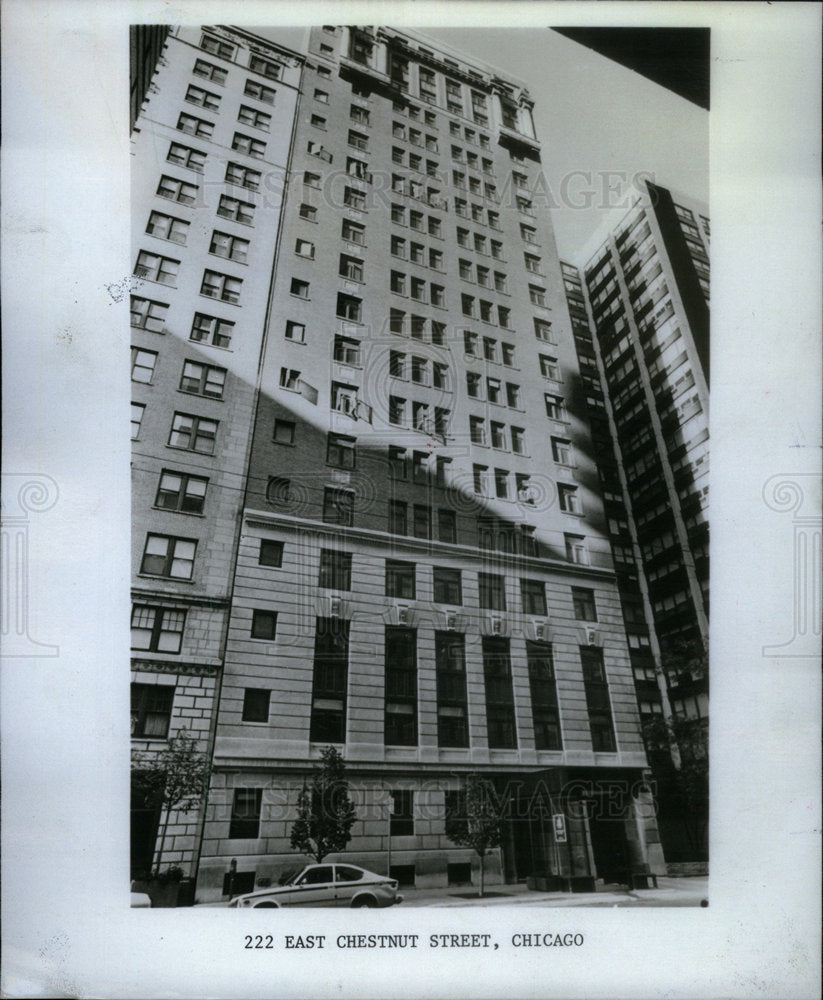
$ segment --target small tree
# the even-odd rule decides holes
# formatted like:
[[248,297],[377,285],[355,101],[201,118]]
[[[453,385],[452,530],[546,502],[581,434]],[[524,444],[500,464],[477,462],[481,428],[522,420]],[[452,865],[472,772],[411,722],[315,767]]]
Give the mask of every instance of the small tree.
[[349,797],[349,789],[343,758],[333,746],[327,746],[321,753],[319,765],[314,769],[310,788],[304,785],[297,802],[298,815],[291,830],[291,846],[319,863],[329,854],[343,851],[351,840],[351,829],[357,818],[354,805]]
[[467,777],[465,790],[461,798],[463,807],[458,810],[457,814],[446,818],[446,835],[454,844],[472,848],[480,858],[480,879],[479,896],[484,897],[484,876],[485,856],[492,849],[500,845],[502,834],[502,822],[500,814],[490,782],[476,773],[470,773]]
[[146,805],[163,810],[162,830],[153,872],[154,877],[159,875],[170,814],[173,809],[186,814],[200,802],[208,786],[210,766],[207,756],[197,749],[197,740],[184,728],[171,740],[163,751],[156,755],[134,754],[132,767],[136,775],[136,785],[140,789]]

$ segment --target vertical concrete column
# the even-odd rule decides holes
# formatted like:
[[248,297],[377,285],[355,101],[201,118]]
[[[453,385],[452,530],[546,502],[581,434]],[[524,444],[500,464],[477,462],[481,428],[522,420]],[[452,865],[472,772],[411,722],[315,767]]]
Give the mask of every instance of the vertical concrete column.
[[502,104],[499,92],[495,90],[491,94],[491,116],[490,123],[496,130],[502,123],[503,119],[502,108]]
[[382,38],[378,38],[374,45],[372,60],[373,68],[377,71],[385,75],[389,74],[388,55],[388,46],[386,41]]
[[349,58],[351,49],[351,29],[347,26],[343,26],[342,29],[341,44],[340,53],[342,57]]
[[528,105],[520,105],[518,111],[518,123],[520,132],[530,138],[535,139],[535,132],[531,109]]

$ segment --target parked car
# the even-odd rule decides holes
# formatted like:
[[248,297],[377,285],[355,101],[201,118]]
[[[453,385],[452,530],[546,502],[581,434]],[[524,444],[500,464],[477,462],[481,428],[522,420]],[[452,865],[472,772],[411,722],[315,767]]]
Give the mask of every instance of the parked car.
[[397,893],[398,884],[396,880],[371,872],[350,864],[314,864],[286,873],[280,878],[278,887],[267,888],[238,896],[228,904],[232,907],[258,907],[277,908],[285,906],[312,906],[387,907],[402,902],[403,896]]

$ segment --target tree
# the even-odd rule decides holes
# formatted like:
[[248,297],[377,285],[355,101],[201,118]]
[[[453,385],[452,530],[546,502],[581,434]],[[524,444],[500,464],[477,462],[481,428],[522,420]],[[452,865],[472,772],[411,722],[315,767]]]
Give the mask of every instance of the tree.
[[314,768],[310,789],[304,785],[297,802],[298,815],[291,830],[291,847],[321,863],[328,854],[344,851],[351,839],[351,829],[357,818],[354,805],[350,799],[343,758],[334,747],[328,746],[321,752],[319,765]]
[[170,814],[173,809],[186,814],[199,803],[208,787],[210,765],[206,755],[197,749],[197,740],[184,728],[171,740],[163,751],[156,755],[134,754],[132,766],[136,784],[147,806],[163,809],[162,831],[153,872],[154,877],[159,875]]
[[483,897],[484,893],[485,857],[489,851],[499,846],[502,836],[502,821],[491,783],[476,773],[471,773],[467,776],[465,788],[460,796],[461,806],[455,813],[446,816],[446,835],[454,844],[472,848],[480,858],[480,881],[479,896]]

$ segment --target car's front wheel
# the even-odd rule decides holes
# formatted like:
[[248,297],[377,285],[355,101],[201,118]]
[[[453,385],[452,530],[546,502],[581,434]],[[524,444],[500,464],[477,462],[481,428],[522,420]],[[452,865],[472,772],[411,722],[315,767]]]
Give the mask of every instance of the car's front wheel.
[[352,903],[352,908],[358,908],[363,907],[372,908],[376,907],[376,900],[371,896],[361,896],[354,899]]
[[254,908],[279,908],[278,904],[274,902],[269,901],[265,901],[260,903],[256,904]]

